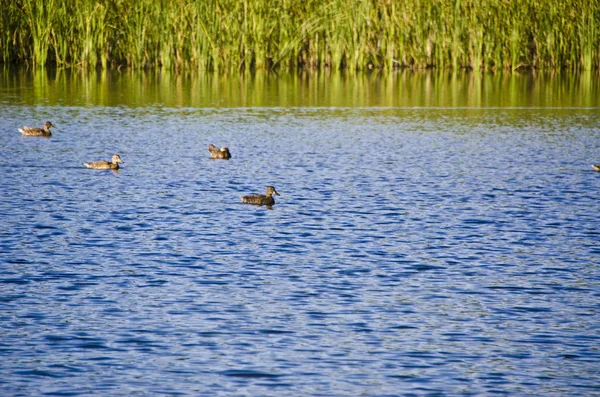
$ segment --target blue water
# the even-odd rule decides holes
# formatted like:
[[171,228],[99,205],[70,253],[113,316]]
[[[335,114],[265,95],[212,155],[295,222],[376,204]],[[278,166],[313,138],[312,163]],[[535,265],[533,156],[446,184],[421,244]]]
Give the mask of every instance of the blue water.
[[[331,396],[462,395],[600,396],[600,176],[589,165],[600,162],[600,113],[598,109],[516,108],[176,108],[162,107],[26,105],[3,102],[0,107],[0,364],[1,396],[199,396]],[[262,192],[272,184],[281,195],[272,209],[242,204],[238,196]],[[51,139],[23,137],[16,130],[23,124],[40,124],[47,119],[57,126]],[[82,162],[109,159],[118,152],[126,163],[118,173],[85,169]],[[208,143],[231,148],[231,161],[209,160]]]

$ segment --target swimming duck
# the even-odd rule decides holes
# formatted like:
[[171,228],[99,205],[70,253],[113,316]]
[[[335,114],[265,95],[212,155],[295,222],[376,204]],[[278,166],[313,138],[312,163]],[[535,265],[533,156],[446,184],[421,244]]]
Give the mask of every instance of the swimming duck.
[[100,161],[85,163],[83,164],[88,168],[105,170],[106,169],[118,170],[119,168],[119,164],[117,163],[124,163],[121,158],[118,154],[116,154],[112,156],[112,162],[106,161]]
[[52,135],[50,129],[51,128],[56,128],[51,122],[47,121],[44,124],[43,128],[25,126],[21,128],[17,129],[25,136],[40,136],[49,137]]
[[211,155],[210,159],[225,159],[227,160],[231,158],[231,155],[228,148],[224,147],[220,149],[215,146],[216,145],[210,144],[209,143],[208,148],[208,149]]
[[262,205],[271,206],[276,202],[272,196],[274,194],[280,196],[273,186],[267,186],[265,195],[257,194],[245,196],[241,196],[242,202],[249,204]]
[[600,164],[592,164],[592,168],[596,171],[600,172]]

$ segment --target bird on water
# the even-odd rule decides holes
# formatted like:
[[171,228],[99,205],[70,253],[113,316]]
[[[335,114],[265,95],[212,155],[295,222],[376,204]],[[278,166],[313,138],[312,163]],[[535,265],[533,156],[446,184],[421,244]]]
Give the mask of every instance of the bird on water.
[[104,170],[108,169],[117,170],[119,169],[119,163],[124,163],[120,156],[116,154],[112,156],[112,161],[104,161],[88,162],[83,164],[88,168]]
[[209,143],[208,148],[208,149],[210,153],[211,159],[225,159],[227,160],[231,158],[231,155],[229,150],[227,147],[223,147],[220,149],[215,146],[216,145],[210,144]]
[[242,202],[249,204],[261,205],[272,206],[275,202],[273,195],[281,196],[280,195],[273,186],[267,186],[265,195],[260,194],[256,194],[245,196],[241,196]]
[[40,136],[49,137],[52,135],[50,129],[51,128],[56,128],[50,121],[46,121],[43,126],[43,128],[26,126],[18,129],[21,134],[25,136]]

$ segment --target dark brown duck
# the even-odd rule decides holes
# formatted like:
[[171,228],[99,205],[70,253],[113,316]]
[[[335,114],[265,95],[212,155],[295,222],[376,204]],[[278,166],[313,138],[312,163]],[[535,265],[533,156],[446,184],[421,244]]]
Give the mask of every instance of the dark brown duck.
[[259,205],[263,205],[270,206],[274,204],[275,202],[273,195],[274,194],[278,196],[280,195],[273,186],[267,186],[265,195],[257,194],[245,196],[241,197],[243,203]]

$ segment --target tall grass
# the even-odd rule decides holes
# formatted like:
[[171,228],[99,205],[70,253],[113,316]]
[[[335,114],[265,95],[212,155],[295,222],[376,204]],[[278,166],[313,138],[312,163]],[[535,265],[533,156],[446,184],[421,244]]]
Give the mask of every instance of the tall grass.
[[430,68],[515,69],[523,67],[546,69],[592,70],[600,68],[600,2],[592,0],[241,0],[0,0],[0,62],[33,65],[37,67],[53,64],[66,67],[101,68],[118,67],[232,71],[259,69],[345,69],[350,70],[406,68]]

